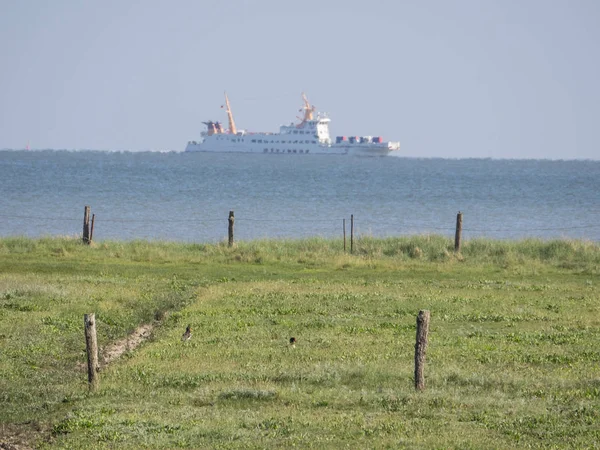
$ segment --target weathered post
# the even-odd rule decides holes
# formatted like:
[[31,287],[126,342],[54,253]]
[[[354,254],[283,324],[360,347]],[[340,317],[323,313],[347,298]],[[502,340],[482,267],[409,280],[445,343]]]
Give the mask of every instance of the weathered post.
[[417,321],[417,326],[415,350],[415,390],[422,390],[425,388],[424,375],[425,355],[428,342],[428,333],[430,317],[430,311],[426,310],[422,310],[418,312]]
[[455,252],[460,252],[461,243],[462,225],[462,213],[459,211],[457,215],[456,223],[455,242]]
[[92,391],[96,390],[99,384],[98,373],[99,368],[98,361],[98,350],[96,332],[95,315],[94,313],[84,314],[84,323],[86,342],[86,346],[88,369],[88,379],[89,389]]
[[93,240],[94,223],[95,221],[95,214],[92,214],[91,222],[91,226],[89,238],[89,239],[90,244]]
[[344,217],[343,222],[343,246],[344,254],[346,251],[346,220]]
[[354,225],[353,214],[351,215],[350,234],[350,252],[352,255],[353,251],[353,235]]
[[229,247],[233,246],[234,242],[234,211],[230,211],[229,213],[228,224],[229,222],[228,231],[228,243]]
[[84,244],[89,244],[90,230],[90,206],[85,206],[84,209],[83,233],[83,237],[82,239]]

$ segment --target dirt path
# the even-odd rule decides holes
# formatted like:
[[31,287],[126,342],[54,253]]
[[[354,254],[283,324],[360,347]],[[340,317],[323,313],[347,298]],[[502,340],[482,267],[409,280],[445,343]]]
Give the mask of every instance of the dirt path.
[[102,350],[101,366],[106,366],[126,352],[133,350],[137,347],[144,341],[149,338],[155,326],[151,324],[145,324],[140,326],[125,338],[110,344]]
[[40,424],[36,423],[25,423],[21,424],[0,424],[0,450],[33,450],[29,443],[48,434],[49,430],[42,429]]

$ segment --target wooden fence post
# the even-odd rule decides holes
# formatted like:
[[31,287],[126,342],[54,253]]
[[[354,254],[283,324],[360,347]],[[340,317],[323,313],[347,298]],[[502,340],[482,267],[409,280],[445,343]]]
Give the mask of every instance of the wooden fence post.
[[228,243],[229,247],[233,246],[234,242],[234,211],[230,211],[229,213],[228,224],[229,222],[228,231]]
[[99,384],[98,373],[99,368],[98,361],[98,350],[96,332],[95,315],[94,313],[84,314],[84,323],[86,342],[86,346],[88,369],[88,379],[89,389],[92,391],[96,390]]
[[89,239],[90,244],[93,240],[94,223],[95,221],[95,214],[92,214],[91,222],[91,226],[89,238]]
[[346,220],[344,217],[343,222],[343,246],[344,254],[346,251]]
[[350,234],[350,252],[352,255],[353,251],[353,235],[354,225],[353,214],[351,215]]
[[430,311],[426,310],[422,310],[418,312],[417,321],[417,326],[415,350],[415,390],[422,390],[425,388],[424,375],[425,355],[428,342],[428,333],[430,317]]
[[85,206],[84,209],[83,233],[83,243],[88,244],[89,244],[90,236],[90,206]]
[[461,243],[462,225],[462,213],[459,211],[457,215],[456,223],[455,242],[455,252],[460,252]]

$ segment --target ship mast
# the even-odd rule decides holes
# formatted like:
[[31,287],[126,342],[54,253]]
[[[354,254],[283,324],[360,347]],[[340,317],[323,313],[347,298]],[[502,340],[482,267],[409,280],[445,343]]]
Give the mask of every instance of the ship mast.
[[296,117],[302,121],[296,126],[299,127],[308,121],[313,120],[313,112],[316,110],[314,106],[310,104],[305,94],[303,93],[302,92],[302,96],[304,104],[304,105],[299,111],[299,112],[303,112],[303,116],[302,118],[298,117]]
[[304,102],[304,117],[303,121],[312,120],[313,118],[313,112],[315,111],[315,107],[310,105],[309,101],[304,93],[302,93],[302,97]]
[[228,116],[229,126],[230,133],[235,134],[237,134],[237,132],[232,114],[228,97],[227,96],[226,91],[225,93],[225,97],[227,110],[226,111]]

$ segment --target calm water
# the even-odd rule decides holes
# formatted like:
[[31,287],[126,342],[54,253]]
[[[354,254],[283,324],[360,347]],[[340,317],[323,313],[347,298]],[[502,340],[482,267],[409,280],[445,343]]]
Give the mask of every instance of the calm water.
[[227,212],[235,210],[235,240],[271,237],[342,236],[342,219],[346,218],[348,234],[350,214],[354,215],[356,232],[360,235],[387,236],[432,233],[453,236],[457,211],[463,212],[464,239],[481,236],[495,238],[577,238],[600,241],[600,161],[488,160],[462,160],[320,156],[213,154],[38,151],[0,151],[0,236],[81,235],[84,205],[90,205],[95,218],[94,240],[139,238],[183,241],[212,242],[227,238]]

